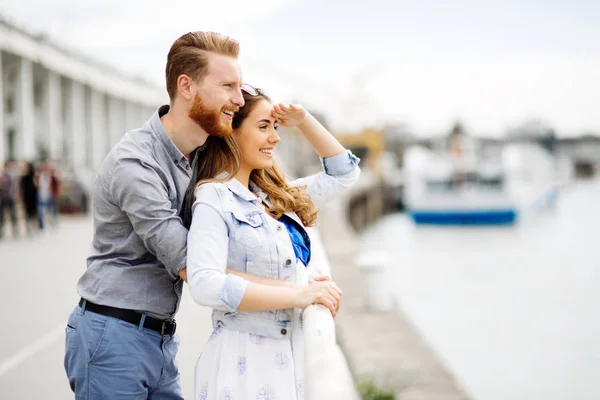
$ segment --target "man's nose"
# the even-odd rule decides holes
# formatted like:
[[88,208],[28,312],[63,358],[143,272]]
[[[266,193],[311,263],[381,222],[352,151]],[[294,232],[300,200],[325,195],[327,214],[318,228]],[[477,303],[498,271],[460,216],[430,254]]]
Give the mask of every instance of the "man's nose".
[[245,102],[243,97],[242,90],[238,88],[233,99],[232,100],[233,103],[239,107],[240,107],[244,106]]

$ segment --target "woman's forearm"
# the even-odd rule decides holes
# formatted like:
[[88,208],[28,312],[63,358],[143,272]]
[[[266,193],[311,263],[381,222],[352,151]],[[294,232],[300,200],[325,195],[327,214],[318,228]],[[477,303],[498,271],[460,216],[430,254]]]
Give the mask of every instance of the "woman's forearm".
[[239,271],[230,269],[227,269],[226,272],[228,274],[232,274],[240,277],[250,282],[268,286],[285,287],[293,288],[296,286],[294,283],[287,281],[278,279],[261,277],[259,276],[253,275]]
[[307,115],[304,121],[297,125],[298,130],[303,134],[310,143],[319,157],[324,158],[332,157],[340,154],[346,151],[344,147],[339,142],[320,122],[309,113]]
[[239,305],[238,310],[243,311],[258,311],[275,310],[293,308],[297,306],[298,300],[297,290],[287,287],[264,285],[257,283],[250,282]]

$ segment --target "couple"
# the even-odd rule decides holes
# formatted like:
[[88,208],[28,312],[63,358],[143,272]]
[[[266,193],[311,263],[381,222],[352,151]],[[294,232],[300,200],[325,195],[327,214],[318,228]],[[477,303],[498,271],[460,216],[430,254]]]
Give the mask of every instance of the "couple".
[[[327,277],[307,277],[311,246],[305,227],[314,226],[318,207],[354,183],[359,176],[358,160],[301,106],[273,104],[263,91],[241,83],[237,41],[213,32],[191,32],[174,41],[167,58],[166,79],[170,105],[161,106],[142,128],[128,132],[106,157],[96,180],[93,202],[94,234],[86,270],[76,286],[81,299],[69,318],[66,329],[65,369],[77,399],[182,399],[176,356],[178,345],[175,320],[184,280],[196,302],[213,308],[213,331],[196,364],[194,399],[303,399],[303,356],[302,309],[313,303],[325,304],[335,316],[341,303],[341,290]],[[289,183],[273,160],[273,151],[280,139],[276,126],[297,127],[321,158],[324,172]]]

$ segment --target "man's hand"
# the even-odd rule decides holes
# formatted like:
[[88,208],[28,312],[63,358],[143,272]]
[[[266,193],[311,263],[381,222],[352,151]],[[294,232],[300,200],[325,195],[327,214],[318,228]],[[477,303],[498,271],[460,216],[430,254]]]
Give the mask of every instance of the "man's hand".
[[179,275],[181,279],[187,283],[187,268],[183,268],[183,269],[179,271]]

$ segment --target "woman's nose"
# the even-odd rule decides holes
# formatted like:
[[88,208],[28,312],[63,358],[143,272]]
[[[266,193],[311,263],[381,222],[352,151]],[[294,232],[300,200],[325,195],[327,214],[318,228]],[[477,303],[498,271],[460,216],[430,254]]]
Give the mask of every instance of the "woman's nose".
[[268,140],[272,143],[277,143],[281,140],[276,130],[273,129],[273,132]]

